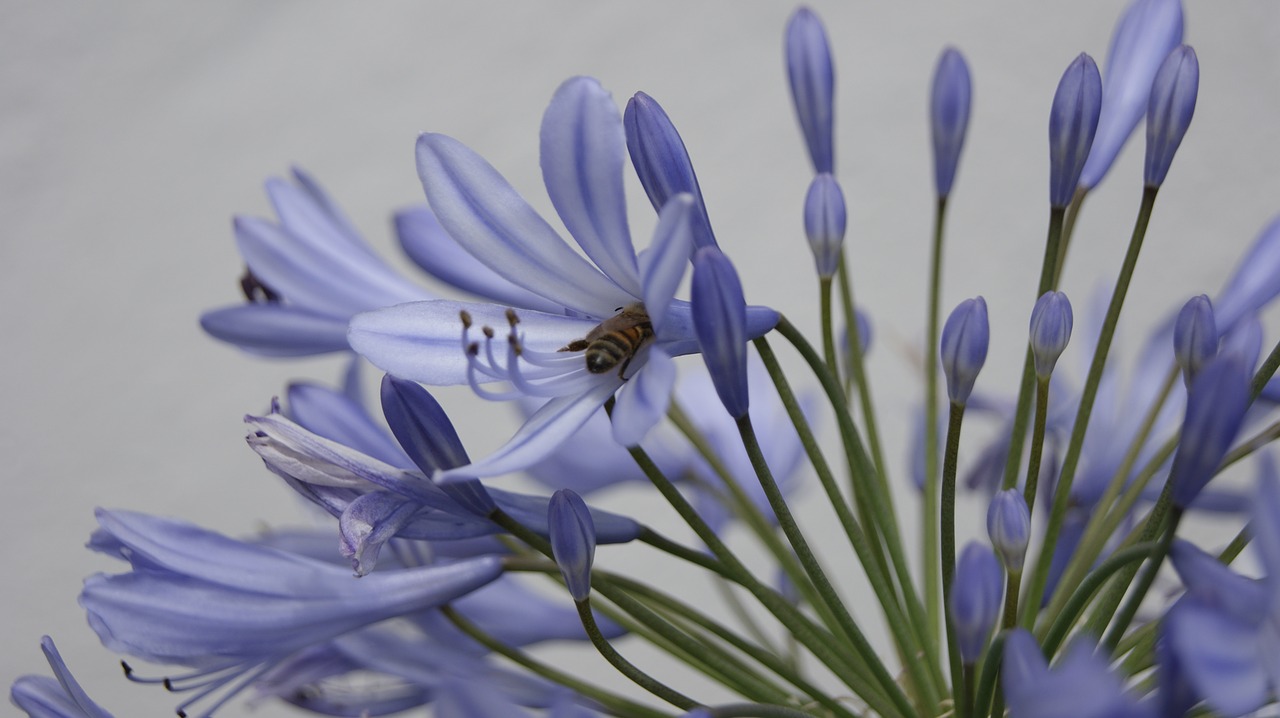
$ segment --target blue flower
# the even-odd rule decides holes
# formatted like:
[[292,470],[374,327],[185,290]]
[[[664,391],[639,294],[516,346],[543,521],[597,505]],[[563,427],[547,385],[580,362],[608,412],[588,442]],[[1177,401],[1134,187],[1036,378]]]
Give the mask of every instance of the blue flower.
[[97,574],[86,579],[80,598],[90,624],[108,649],[157,663],[190,666],[192,671],[165,681],[174,691],[197,691],[185,706],[223,692],[219,705],[282,660],[304,649],[383,620],[432,608],[460,597],[498,578],[503,571],[500,557],[486,556],[445,564],[377,573],[356,581],[343,568],[273,548],[236,541],[182,522],[129,512],[100,510],[97,515],[101,528],[91,539],[90,548],[127,560],[133,570],[117,575]]
[[[678,194],[664,205],[651,248],[637,257],[630,241],[623,192],[624,137],[621,119],[607,92],[592,79],[579,77],[562,84],[543,118],[542,165],[547,189],[565,226],[591,261],[584,260],[481,158],[456,141],[442,135],[424,134],[418,142],[419,171],[428,199],[444,227],[469,253],[499,275],[559,308],[554,312],[487,304],[442,301],[410,303],[358,316],[352,321],[349,336],[354,348],[389,373],[430,384],[469,384],[486,398],[510,399],[525,395],[549,399],[502,449],[468,466],[441,472],[440,479],[493,476],[521,469],[547,457],[629,379],[646,386],[619,395],[614,420],[640,434],[659,419],[666,403],[651,400],[668,394],[675,374],[669,370],[669,357],[698,351],[689,304],[672,299],[690,258],[693,199]],[[607,370],[589,370],[583,355],[587,336],[600,333],[629,332],[631,349]],[[748,336],[759,336],[776,324],[777,313],[765,308],[748,309]],[[505,337],[496,348],[493,327],[505,327]],[[483,385],[504,383],[506,391],[495,391]]]
[[18,678],[11,687],[10,697],[12,702],[31,718],[112,718],[111,714],[104,710],[88,696],[72,674],[49,636],[44,636],[41,640],[42,649],[55,677],[29,675]]
[[934,160],[935,190],[938,196],[944,198],[950,194],[967,132],[972,92],[970,72],[964,57],[957,49],[948,47],[940,56],[935,67],[930,98],[930,118]]
[[833,134],[834,112],[834,72],[829,43],[821,19],[810,9],[802,6],[792,14],[785,32],[785,53],[788,77],[797,117],[806,141],[811,162],[817,174],[834,172],[834,147]]
[[303,170],[293,169],[295,184],[271,178],[265,186],[279,219],[278,223],[252,217],[236,217],[234,224],[237,247],[248,269],[242,283],[248,302],[207,312],[199,320],[206,333],[250,352],[272,356],[298,356],[347,350],[346,330],[349,319],[360,312],[404,302],[431,299],[432,294],[411,283],[381,261],[322,189]]
[[1070,203],[1091,148],[1098,124],[1102,97],[1101,79],[1096,64],[1090,56],[1082,52],[1066,69],[1058,85],[1051,108],[1049,126],[1050,154],[1050,202],[1053,207],[1064,208]]
[[990,548],[976,542],[968,542],[959,557],[955,569],[955,579],[948,608],[954,626],[960,654],[965,664],[972,664],[976,662],[985,646],[1000,612],[1004,586],[1004,574],[999,560]]
[[941,334],[940,347],[941,363],[946,380],[949,399],[955,405],[964,406],[967,401],[985,361],[989,343],[989,327],[986,303],[982,297],[963,300],[947,318]]
[[1022,629],[1015,629],[1005,638],[1002,671],[1005,698],[1011,718],[1155,718],[1152,702],[1139,702],[1125,691],[1122,679],[1110,671],[1104,658],[1094,653],[1089,640],[1076,641],[1066,649],[1065,653],[1051,671],[1032,635]]

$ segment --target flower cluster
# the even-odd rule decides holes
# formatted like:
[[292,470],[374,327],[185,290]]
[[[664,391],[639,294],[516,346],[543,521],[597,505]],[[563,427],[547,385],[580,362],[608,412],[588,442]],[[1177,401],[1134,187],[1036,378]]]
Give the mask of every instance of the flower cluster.
[[[919,427],[910,450],[916,493],[894,490],[865,365],[872,325],[855,305],[843,239],[850,221],[836,167],[835,67],[825,26],[811,9],[797,9],[784,31],[787,78],[813,178],[795,215],[813,253],[823,336],[814,344],[776,309],[752,305],[732,258],[751,247],[719,242],[688,152],[671,118],[654,97],[636,92],[621,108],[595,78],[571,77],[552,96],[539,132],[543,184],[572,245],[482,157],[449,135],[421,134],[415,156],[427,204],[395,215],[395,229],[408,258],[445,289],[430,292],[381,261],[316,181],[300,170],[266,185],[277,218],[235,220],[245,302],[204,314],[204,331],[251,353],[283,358],[342,352],[351,360],[340,387],[296,381],[265,412],[245,416],[246,442],[273,475],[319,511],[316,526],[235,540],[178,520],[103,508],[88,547],[127,565],[86,579],[79,603],[108,651],[171,669],[153,677],[124,664],[127,677],[181,694],[177,714],[211,716],[239,699],[283,701],[320,715],[377,716],[429,706],[439,717],[738,716],[1245,716],[1280,701],[1280,478],[1265,448],[1280,435],[1273,413],[1280,345],[1264,358],[1260,312],[1280,294],[1280,219],[1264,230],[1217,296],[1194,295],[1155,324],[1125,388],[1110,350],[1157,198],[1196,112],[1199,59],[1184,41],[1181,0],[1133,0],[1120,18],[1105,65],[1082,53],[1065,68],[1048,109],[1048,230],[1037,291],[1017,313],[1029,319],[1022,376],[1003,387],[980,381],[994,332],[984,297],[967,298],[944,317],[940,295],[945,232],[971,115],[973,73],[959,48],[941,51],[929,93],[935,209]],[[1143,194],[1126,255],[1110,294],[1077,310],[1059,287],[1077,219],[1119,152],[1146,118]],[[448,384],[517,408],[524,422],[496,451],[474,459],[430,388]],[[10,696],[30,717],[109,716],[78,684],[49,637],[42,646],[55,677],[20,677]],[[646,581],[614,549],[628,543],[716,581],[733,618],[672,582]],[[600,490],[625,482],[653,487],[696,538],[675,539],[635,512],[602,510]],[[592,683],[544,658],[538,644],[576,641],[616,669],[617,682]],[[802,477],[815,475],[840,534],[818,536],[792,499]],[[1240,533],[1214,556],[1181,530],[1189,512],[1215,512]],[[829,568],[855,559],[884,631],[842,599]],[[634,246],[624,188],[633,172],[657,213],[645,249]],[[959,537],[957,494],[963,488],[985,501],[987,536]],[[641,641],[723,688],[713,693],[669,667],[632,662]],[[1234,463],[1255,458],[1256,487],[1224,486],[1218,475]],[[1264,575],[1245,578],[1230,564],[1252,542]],[[774,344],[793,350],[806,367],[798,387],[783,369]],[[501,488],[504,476],[524,473],[546,488],[530,494]],[[377,402],[366,402],[362,385],[370,364],[383,373]],[[1151,591],[1167,558],[1180,584],[1165,595]],[[982,445],[960,443],[966,419],[986,424]],[[837,450],[817,441],[819,423],[835,424]]]

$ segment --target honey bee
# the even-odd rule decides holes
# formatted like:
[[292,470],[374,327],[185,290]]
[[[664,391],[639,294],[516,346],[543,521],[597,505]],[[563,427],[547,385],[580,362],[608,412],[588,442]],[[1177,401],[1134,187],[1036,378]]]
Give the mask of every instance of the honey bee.
[[584,351],[587,370],[594,374],[602,374],[618,367],[618,376],[623,379],[630,362],[635,356],[654,336],[653,328],[643,303],[637,302],[620,309],[618,314],[603,321],[582,339],[575,340],[559,351]]

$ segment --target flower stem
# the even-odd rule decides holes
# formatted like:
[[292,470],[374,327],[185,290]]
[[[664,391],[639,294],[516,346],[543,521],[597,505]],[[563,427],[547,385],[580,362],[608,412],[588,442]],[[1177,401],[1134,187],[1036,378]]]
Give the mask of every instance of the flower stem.
[[924,600],[927,614],[927,630],[931,646],[937,646],[941,621],[940,575],[937,534],[939,517],[938,496],[938,427],[939,361],[938,350],[939,338],[942,255],[947,197],[938,197],[935,209],[929,285],[927,326],[924,363],[925,379],[925,471],[921,521],[922,533],[922,560]]
[[[857,321],[856,306],[851,284],[852,280],[842,252],[839,270],[841,277],[843,307],[847,328],[852,383],[856,387],[862,407],[867,440],[876,471],[881,480],[887,483],[887,467],[884,460],[870,385],[867,380],[859,326]],[[839,374],[834,365],[831,370],[838,380]]]
[[965,406],[953,402],[950,406],[949,423],[944,454],[941,489],[940,546],[943,603],[948,651],[950,662],[956,714],[959,718],[967,718],[969,711],[968,697],[963,680],[963,667],[949,609],[955,568],[955,485],[958,461],[958,449]]
[[[1169,509],[1167,523],[1160,540],[1150,554],[1150,559],[1125,603],[1112,619],[1110,627],[1102,642],[1103,647],[1110,653],[1114,652],[1151,586],[1159,569],[1168,553],[1183,511],[1175,506]],[[1117,583],[1115,587],[1119,590],[1125,584]],[[1154,525],[1149,517],[1148,526]],[[1151,516],[1155,515],[1154,508]]]
[[1052,286],[1056,288],[1060,283],[1062,273],[1071,241],[1074,234],[1074,229],[1084,201],[1090,189],[1083,187],[1079,187],[1074,194],[1071,202],[1066,211],[1061,240],[1058,247]]
[[1147,542],[1136,544],[1116,552],[1087,574],[1072,593],[1062,611],[1058,614],[1043,640],[1043,650],[1046,656],[1052,658],[1070,630],[1095,594],[1117,571],[1150,555],[1156,544]]
[[[1145,187],[1138,215],[1129,244],[1100,333],[1087,379],[1081,397],[1068,447],[1059,475],[1053,505],[1042,546],[1025,598],[1031,606],[1038,606],[1046,585],[1053,552],[1069,502],[1071,485],[1078,465],[1086,431],[1111,344],[1131,278],[1133,274],[1158,191],[1157,187]],[[1027,610],[1021,618],[1022,625],[1028,629],[1033,625],[1037,614],[1037,610]]]
[[590,597],[575,602],[580,618],[590,640],[604,658],[620,672],[638,685],[659,698],[681,709],[687,710],[697,707],[699,703],[650,676],[623,657],[612,646],[600,631],[590,607]]
[[1000,631],[992,641],[986,652],[975,691],[974,711],[973,715],[981,717],[992,715],[998,716],[1002,714],[1004,710],[991,711],[993,698],[999,705],[1000,701],[995,689],[1002,661],[1006,631]]

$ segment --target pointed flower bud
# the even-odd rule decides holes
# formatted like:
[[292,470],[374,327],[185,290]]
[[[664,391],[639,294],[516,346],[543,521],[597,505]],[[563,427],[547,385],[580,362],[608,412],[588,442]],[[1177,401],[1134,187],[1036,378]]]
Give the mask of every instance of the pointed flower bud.
[[749,407],[747,364],[745,300],[739,278],[730,260],[718,248],[706,247],[695,252],[691,296],[694,330],[717,393],[731,416],[738,420],[746,415]]
[[1000,611],[1003,592],[1003,573],[999,560],[990,548],[975,542],[966,545],[958,559],[955,570],[955,578],[949,607],[962,660],[967,664],[973,664],[982,652]]
[[807,7],[800,7],[793,14],[787,25],[785,37],[785,50],[788,78],[799,124],[804,135],[815,173],[832,173],[834,162],[833,133],[834,107],[834,74],[830,48],[825,30],[819,17]]
[[984,299],[980,296],[960,303],[947,319],[942,331],[940,343],[941,363],[947,383],[948,395],[951,402],[960,406],[965,405],[985,361],[989,342],[989,328],[987,307]]
[[1065,208],[1070,202],[1077,187],[1084,164],[1088,158],[1098,124],[1102,96],[1101,79],[1095,61],[1088,55],[1082,52],[1068,67],[1060,80],[1052,103],[1049,126],[1050,154],[1050,201],[1053,208]]
[[576,602],[581,602],[588,597],[590,590],[591,571],[596,543],[595,527],[586,504],[578,494],[567,488],[554,493],[548,506],[549,534],[553,555],[571,595]]
[[1041,296],[1034,306],[1030,321],[1030,345],[1033,354],[1037,376],[1042,379],[1046,379],[1050,376],[1059,357],[1069,342],[1073,326],[1073,313],[1069,300],[1063,292],[1051,291]]
[[684,191],[695,197],[693,225],[695,247],[716,246],[695,172],[682,139],[665,111],[653,98],[639,91],[629,100],[624,113],[624,125],[627,148],[640,181],[655,210],[661,211],[668,201]]
[[1183,39],[1183,16],[1181,0],[1133,0],[1123,13],[1114,31],[1105,67],[1102,107],[1095,139],[1079,181],[1082,187],[1091,189],[1101,181],[1146,111],[1153,80],[1162,62]]
[[1198,373],[1191,383],[1178,447],[1169,476],[1174,504],[1182,509],[1187,509],[1216,472],[1238,432],[1249,404],[1250,367],[1235,353],[1224,353],[1209,361]]
[[813,254],[818,275],[823,278],[832,278],[838,267],[845,233],[847,216],[844,196],[839,184],[831,174],[824,173],[816,176],[810,186],[805,200],[804,221],[806,234]]
[[937,196],[945,198],[950,194],[965,138],[970,115],[971,90],[971,77],[967,63],[959,51],[950,47],[945,49],[939,58],[935,68],[930,101],[930,116],[935,168],[935,185]]
[[1014,488],[997,492],[989,506],[987,516],[987,531],[992,544],[1006,570],[1013,575],[1021,573],[1029,540],[1030,524],[1030,513],[1022,493]]
[[1144,180],[1147,186],[1159,187],[1165,179],[1174,156],[1191,122],[1194,113],[1198,91],[1199,69],[1197,56],[1191,46],[1181,45],[1170,53],[1158,71],[1152,86],[1147,117],[1147,143]]
[[1185,383],[1189,386],[1200,368],[1218,354],[1218,336],[1212,304],[1207,296],[1202,294],[1189,300],[1180,311],[1175,323],[1173,339],[1175,357],[1183,372]]

